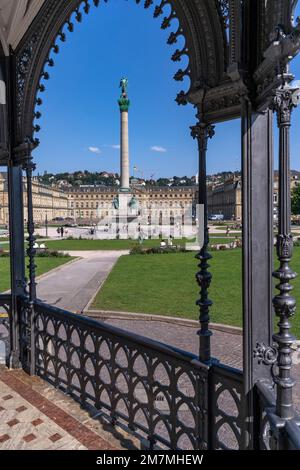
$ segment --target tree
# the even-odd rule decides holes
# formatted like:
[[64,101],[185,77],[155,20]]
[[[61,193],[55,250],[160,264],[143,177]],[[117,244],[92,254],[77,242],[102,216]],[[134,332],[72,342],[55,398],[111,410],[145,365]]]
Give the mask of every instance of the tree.
[[298,186],[295,186],[292,192],[291,202],[292,214],[295,215],[300,215],[300,185],[296,185]]

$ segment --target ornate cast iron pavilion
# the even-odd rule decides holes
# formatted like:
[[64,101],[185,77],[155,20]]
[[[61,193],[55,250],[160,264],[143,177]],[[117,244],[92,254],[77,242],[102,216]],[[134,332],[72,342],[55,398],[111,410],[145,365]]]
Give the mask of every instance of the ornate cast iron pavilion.
[[[227,448],[248,449],[300,449],[300,419],[293,407],[293,391],[290,321],[295,312],[295,301],[291,294],[291,283],[296,274],[289,268],[293,244],[290,232],[289,140],[292,112],[297,103],[298,90],[294,88],[289,63],[300,48],[300,25],[293,16],[297,0],[163,0],[159,3],[149,0],[143,3],[161,22],[162,28],[172,30],[167,41],[173,48],[172,60],[179,62],[184,55],[188,57],[188,67],[178,70],[174,78],[179,82],[189,77],[190,89],[181,91],[176,98],[179,105],[193,104],[196,110],[197,122],[191,129],[192,137],[197,140],[199,151],[199,204],[206,204],[206,157],[208,142],[215,135],[215,123],[241,117],[241,132],[243,183],[243,310],[244,366],[242,371],[230,368],[211,357],[210,348],[209,312],[212,302],[208,297],[210,282],[207,226],[204,246],[198,255],[199,270],[196,276],[200,288],[199,307],[199,357],[174,348],[44,304],[36,298],[34,231],[32,216],[31,177],[35,166],[30,155],[38,143],[41,96],[57,53],[76,23],[100,4],[100,0],[0,0],[1,78],[0,164],[8,167],[10,207],[11,295],[1,296],[1,305],[8,310],[8,365],[12,368],[22,367],[31,374],[35,373],[72,396],[84,406],[96,408],[114,424],[120,425],[148,442],[149,447],[209,449]],[[275,112],[279,129],[280,194],[276,271],[273,265],[273,116]],[[28,177],[28,232],[29,282],[25,278],[22,178],[23,170]],[[164,396],[169,410],[158,410],[155,398],[161,392]],[[136,388],[144,390],[144,401],[138,398]],[[182,36],[185,42],[183,48],[176,48],[176,44]],[[277,295],[273,291],[273,277],[278,280]],[[274,312],[279,320],[278,326],[273,327]],[[182,381],[189,384],[189,392],[182,388]],[[174,19],[179,28],[173,29]]]

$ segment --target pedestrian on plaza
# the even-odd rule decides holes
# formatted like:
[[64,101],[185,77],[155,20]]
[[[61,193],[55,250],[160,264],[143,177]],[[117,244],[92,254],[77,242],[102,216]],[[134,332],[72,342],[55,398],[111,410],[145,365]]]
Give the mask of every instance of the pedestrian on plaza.
[[230,233],[230,229],[228,225],[226,231],[226,236],[228,237]]
[[64,227],[62,226],[60,230],[61,236],[62,238],[64,235]]

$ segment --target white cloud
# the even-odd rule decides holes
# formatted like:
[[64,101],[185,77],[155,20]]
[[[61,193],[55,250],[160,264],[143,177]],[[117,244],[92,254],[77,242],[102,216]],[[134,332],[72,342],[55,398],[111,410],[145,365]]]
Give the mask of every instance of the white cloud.
[[115,149],[120,149],[120,144],[103,144],[102,147],[110,148]]
[[167,149],[163,147],[159,146],[152,146],[151,149],[152,151],[160,153],[164,153],[167,152]]
[[101,152],[99,148],[100,147],[96,147],[90,146],[88,149],[91,153],[100,154]]

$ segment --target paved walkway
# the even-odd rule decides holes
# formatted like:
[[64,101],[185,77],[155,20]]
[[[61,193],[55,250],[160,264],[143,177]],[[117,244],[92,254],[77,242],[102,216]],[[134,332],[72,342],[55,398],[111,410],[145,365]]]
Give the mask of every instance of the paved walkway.
[[[130,320],[126,319],[117,319],[108,317],[104,320],[110,324],[136,333],[150,338],[199,355],[199,338],[197,334],[199,326],[185,326],[181,324],[159,321]],[[233,334],[220,331],[214,330],[211,342],[212,346],[212,354],[222,362],[235,368],[242,369],[243,365],[242,353],[243,347],[242,335],[237,334]]]
[[50,386],[45,382],[37,377],[31,377],[21,370],[9,371],[0,365],[0,450],[106,450],[137,449],[137,442],[119,429],[111,426],[100,418],[99,414],[85,411],[71,398]]
[[77,256],[83,258],[63,266],[46,275],[38,282],[37,291],[39,299],[51,305],[77,313],[82,311],[88,304],[104,281],[118,259],[121,256],[128,253],[127,251],[77,251],[71,252],[72,256]]

